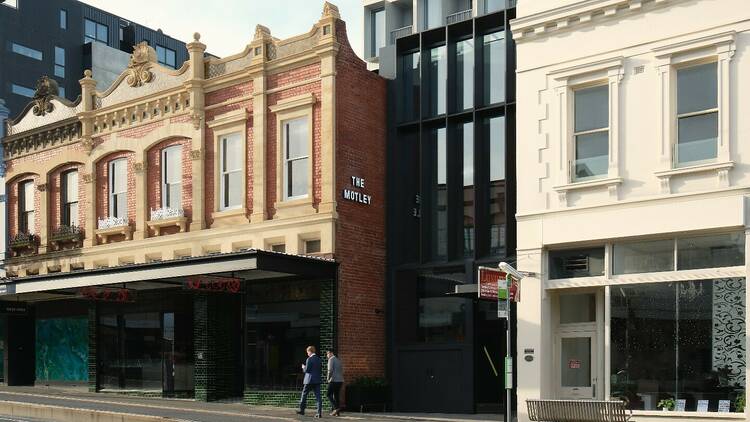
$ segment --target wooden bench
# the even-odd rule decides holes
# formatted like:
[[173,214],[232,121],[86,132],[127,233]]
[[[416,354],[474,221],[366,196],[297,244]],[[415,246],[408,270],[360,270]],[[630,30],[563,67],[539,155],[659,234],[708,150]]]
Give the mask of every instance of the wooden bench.
[[632,416],[632,410],[627,409],[625,402],[617,400],[527,400],[527,408],[530,421],[551,422],[629,422]]

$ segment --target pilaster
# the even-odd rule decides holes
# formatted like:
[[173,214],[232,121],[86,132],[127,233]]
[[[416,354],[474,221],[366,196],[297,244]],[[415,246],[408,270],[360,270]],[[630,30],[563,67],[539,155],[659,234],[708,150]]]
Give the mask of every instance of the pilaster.
[[88,201],[88,205],[85,210],[85,232],[84,247],[91,247],[96,245],[96,236],[95,232],[97,223],[96,218],[96,200],[95,177],[95,166],[92,162],[89,167],[89,173],[81,175],[84,183],[85,197]]
[[266,159],[267,125],[267,110],[266,77],[263,72],[253,78],[253,162],[252,166],[253,180],[251,223],[260,222],[266,220],[267,216],[266,209]]
[[49,218],[49,201],[48,199],[49,195],[48,184],[46,178],[42,178],[40,183],[37,184],[37,188],[40,194],[39,219],[40,223],[39,244],[38,253],[43,254],[47,252],[48,244]]
[[146,223],[149,217],[148,215],[149,211],[147,203],[147,164],[144,151],[138,151],[136,154],[136,161],[133,170],[135,174],[135,190],[136,188],[135,203],[136,214],[135,221],[135,230],[133,234],[133,239],[140,240],[148,237],[148,230]]
[[200,34],[195,32],[193,41],[186,45],[190,57],[191,79],[185,83],[190,97],[190,103],[193,109],[192,118],[194,133],[192,139],[190,156],[192,164],[192,214],[190,227],[191,231],[204,229],[205,225],[205,201],[204,156],[205,132],[203,123],[205,119],[205,95],[204,91],[205,71],[205,63],[204,54],[207,46],[200,42]]

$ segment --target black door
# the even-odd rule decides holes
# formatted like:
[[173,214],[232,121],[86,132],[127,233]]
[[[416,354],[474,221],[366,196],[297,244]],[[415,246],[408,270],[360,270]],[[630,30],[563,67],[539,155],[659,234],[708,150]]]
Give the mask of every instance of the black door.
[[397,408],[402,411],[426,411],[442,413],[471,413],[473,409],[472,372],[471,359],[468,352],[463,348],[448,350],[418,350],[400,351],[399,356],[399,386],[395,400]]
[[12,386],[18,386],[33,385],[35,380],[35,321],[33,316],[7,316],[7,344],[6,351],[8,360],[7,371],[7,385]]

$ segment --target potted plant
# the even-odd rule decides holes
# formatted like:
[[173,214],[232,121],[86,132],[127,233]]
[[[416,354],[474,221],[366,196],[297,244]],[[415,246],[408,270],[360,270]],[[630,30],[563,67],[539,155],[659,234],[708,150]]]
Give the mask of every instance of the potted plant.
[[676,404],[674,398],[665,398],[667,399],[663,399],[658,402],[657,407],[662,409],[664,411],[674,411]]
[[350,411],[363,411],[367,408],[372,409],[385,409],[388,398],[388,386],[386,381],[382,378],[370,377],[361,377],[356,379],[350,384],[346,386],[345,395],[346,408]]
[[743,390],[737,397],[735,401],[735,411],[739,413],[743,413],[745,409],[746,405],[746,395],[744,391]]

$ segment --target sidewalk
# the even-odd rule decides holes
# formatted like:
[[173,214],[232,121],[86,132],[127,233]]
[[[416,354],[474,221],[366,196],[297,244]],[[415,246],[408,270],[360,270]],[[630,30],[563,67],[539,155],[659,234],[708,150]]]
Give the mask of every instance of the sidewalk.
[[[0,386],[0,414],[12,415],[64,421],[92,420],[134,422],[169,421],[192,422],[297,421],[312,419],[313,412],[308,411],[308,416],[296,416],[293,409],[261,406],[248,406],[237,401],[208,403],[182,399],[146,398],[112,394],[90,393],[80,388],[48,387],[12,387]],[[346,413],[337,418],[325,416],[324,419],[334,420],[391,422],[400,421],[471,422],[478,421],[502,421],[502,415],[476,415],[368,413]]]

